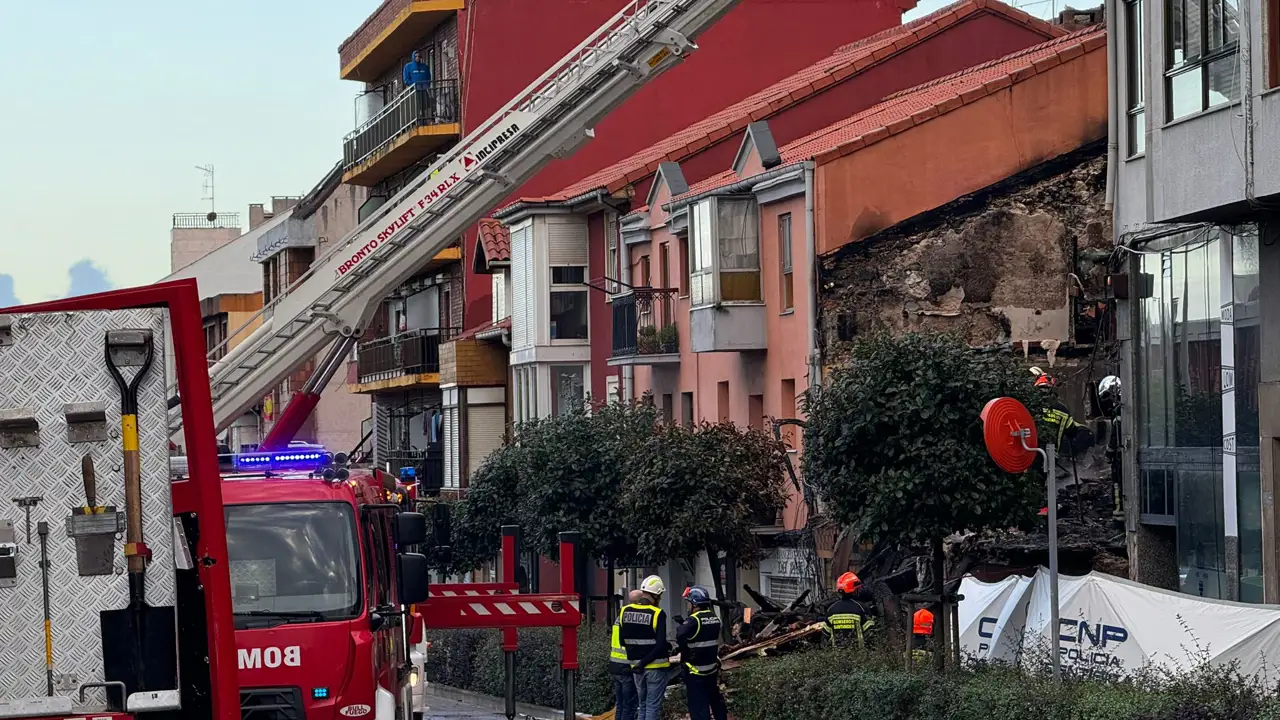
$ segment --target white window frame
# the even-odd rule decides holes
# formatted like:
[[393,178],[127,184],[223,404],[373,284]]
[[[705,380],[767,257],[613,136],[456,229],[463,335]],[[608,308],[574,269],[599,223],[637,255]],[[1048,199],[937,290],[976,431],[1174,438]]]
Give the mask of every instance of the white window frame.
[[615,294],[619,294],[622,288],[614,281],[621,280],[621,268],[622,248],[620,226],[616,213],[608,212],[605,216],[605,226],[604,230],[606,251],[605,256],[606,298],[610,302]]
[[[579,345],[590,343],[590,324],[591,318],[589,288],[586,283],[589,268],[585,265],[551,265],[548,274],[548,288],[546,313],[548,338],[552,345],[566,344]],[[560,338],[552,337],[551,328],[552,297],[558,293],[576,293],[585,298],[586,322],[586,337],[580,338]],[[554,272],[556,268],[582,268],[583,283],[555,283],[554,278]]]
[[[689,294],[691,307],[705,307],[726,304],[756,305],[763,304],[763,277],[759,205],[754,197],[736,197],[711,197],[693,204],[688,208],[690,285]],[[721,204],[744,204],[751,209],[750,216],[755,228],[755,268],[722,268],[722,239],[719,224],[719,215]],[[736,272],[756,274],[759,299],[722,301],[721,274]]]
[[562,369],[575,369],[581,372],[582,386],[581,400],[585,401],[590,392],[590,379],[589,370],[586,364],[578,363],[559,363],[549,366],[550,400],[549,415],[553,415],[564,410],[559,406],[558,387],[558,371]]

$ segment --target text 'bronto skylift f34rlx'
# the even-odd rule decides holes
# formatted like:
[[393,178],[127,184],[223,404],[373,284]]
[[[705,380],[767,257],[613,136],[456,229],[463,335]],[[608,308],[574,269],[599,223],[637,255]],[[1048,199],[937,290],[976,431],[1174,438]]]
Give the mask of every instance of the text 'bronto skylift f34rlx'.
[[[573,588],[574,533],[562,535],[562,594],[520,595],[514,578],[518,531],[504,528],[502,582],[427,589],[425,558],[416,550],[430,542],[425,517],[406,508],[392,479],[316,448],[290,448],[290,441],[384,297],[553,159],[564,157],[594,136],[594,125],[641,87],[697,50],[696,39],[739,0],[634,0],[355,229],[261,315],[258,329],[209,369],[195,281],[187,280],[0,310],[0,488],[15,500],[0,525],[0,719],[200,719],[344,717],[407,720],[414,712],[422,626],[502,628],[512,681],[517,626],[557,626],[563,629],[567,717],[572,717],[578,604]],[[327,345],[333,347],[269,434],[260,454],[218,457],[214,436]],[[434,543],[446,544],[447,517],[437,517]],[[185,458],[169,458],[169,438],[184,446]],[[164,387],[165,366],[176,368],[177,386]]]

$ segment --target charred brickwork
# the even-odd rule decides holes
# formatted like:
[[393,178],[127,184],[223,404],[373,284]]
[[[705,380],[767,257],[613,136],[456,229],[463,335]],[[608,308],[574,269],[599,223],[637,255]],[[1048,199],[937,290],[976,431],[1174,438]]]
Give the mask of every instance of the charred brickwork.
[[[898,224],[820,259],[820,329],[824,364],[838,364],[857,337],[877,332],[943,331],[960,333],[973,347],[1014,352],[1057,377],[1060,396],[1079,421],[1089,423],[1098,414],[1095,389],[1100,378],[1118,371],[1112,302],[1108,297],[1107,266],[1113,250],[1111,218],[1105,207],[1106,144],[1099,142],[1046,162],[1026,172]],[[1095,569],[1127,576],[1123,523],[1116,512],[1111,464],[1101,443],[1060,460],[1058,472],[1063,559],[1077,571]],[[1013,569],[1046,561],[1047,539],[1042,531],[969,538],[957,546],[965,564],[986,563]]]

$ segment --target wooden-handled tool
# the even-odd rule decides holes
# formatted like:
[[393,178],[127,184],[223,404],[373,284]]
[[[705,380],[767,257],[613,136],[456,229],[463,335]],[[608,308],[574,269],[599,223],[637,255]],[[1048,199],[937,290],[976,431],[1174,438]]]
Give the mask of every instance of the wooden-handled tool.
[[82,476],[86,500],[87,503],[84,508],[86,514],[102,514],[105,508],[96,504],[96,475],[92,456],[86,454],[82,459]]

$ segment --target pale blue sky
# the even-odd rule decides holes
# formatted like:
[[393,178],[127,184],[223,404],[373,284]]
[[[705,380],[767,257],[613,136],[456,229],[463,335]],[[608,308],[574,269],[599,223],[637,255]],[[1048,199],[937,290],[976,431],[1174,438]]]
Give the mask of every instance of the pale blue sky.
[[[207,212],[198,165],[214,164],[218,211],[241,213],[244,224],[249,202],[268,202],[271,195],[300,195],[309,190],[340,157],[342,136],[353,128],[356,84],[338,80],[337,47],[378,4],[379,0],[221,0],[213,4],[166,0],[58,0],[54,2],[0,2],[0,205],[0,306],[151,282],[169,273],[168,235],[172,212]],[[907,20],[946,4],[945,0],[924,0]],[[1053,0],[1026,7],[1039,15],[1049,15]]]

